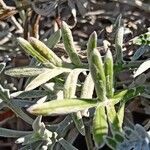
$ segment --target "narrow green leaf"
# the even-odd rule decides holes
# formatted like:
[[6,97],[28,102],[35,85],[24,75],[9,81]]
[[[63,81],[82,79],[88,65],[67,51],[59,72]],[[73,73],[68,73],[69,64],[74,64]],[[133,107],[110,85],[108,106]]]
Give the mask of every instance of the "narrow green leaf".
[[114,95],[114,97],[110,100],[114,103],[112,104],[116,104],[120,102],[125,103],[129,100],[135,97],[140,95],[140,94],[144,92],[144,87],[142,86],[138,86],[140,87],[137,87],[129,89],[124,90]]
[[116,63],[118,64],[122,64],[123,62],[123,53],[122,48],[123,42],[124,28],[120,23],[120,27],[119,25],[117,32],[116,33],[115,43],[116,57]]
[[95,31],[90,35],[87,46],[87,51],[88,61],[90,57],[92,51],[97,48],[97,35]]
[[45,63],[49,61],[40,54],[40,53],[35,50],[29,42],[24,39],[20,37],[18,38],[17,39],[17,40],[19,44],[25,51],[26,52],[30,55],[36,59],[40,62]]
[[119,121],[119,125],[121,129],[123,125],[123,123],[125,112],[125,102],[124,104],[123,102],[119,108],[119,109],[117,113]]
[[[97,105],[97,101],[96,100],[86,99],[66,99],[62,100],[54,100],[40,104],[36,104],[28,108],[27,111],[31,113],[31,114],[40,115],[51,115],[66,114],[80,111],[81,110],[87,109],[93,107],[95,107]],[[104,103],[101,103],[101,105],[104,105]]]
[[115,141],[116,140],[112,138],[107,136],[105,142],[106,140],[106,144],[113,150],[117,150],[117,142]]
[[61,37],[61,29],[59,29],[47,39],[46,45],[50,48],[54,48],[55,45],[60,41]]
[[[77,83],[78,77],[81,72],[86,71],[86,69],[73,69],[75,70],[71,71],[66,80],[64,87],[64,98],[75,98],[75,95]],[[83,135],[85,135],[85,129],[84,124],[82,118],[81,112],[80,111],[76,113],[73,113],[71,114],[72,118],[73,119],[76,126],[79,132]]]
[[90,72],[92,76],[93,80],[95,84],[96,92],[99,99],[99,100],[104,101],[106,98],[106,81],[105,74],[104,70],[101,56],[98,50],[96,49],[94,49],[91,53],[89,65],[90,69]]
[[114,93],[114,78],[113,65],[113,61],[112,54],[110,50],[108,50],[105,57],[105,61],[104,66],[105,70],[106,82],[106,89],[107,97],[109,98],[113,97]]
[[16,104],[12,101],[11,100],[8,104],[7,102],[7,106],[18,116],[22,119],[29,124],[32,124],[34,120],[25,113],[19,106],[15,105]]
[[53,69],[47,69],[46,71],[39,75],[29,83],[25,89],[25,91],[27,91],[32,90],[45,83],[51,79],[63,73],[64,72],[69,72],[70,70],[71,69],[61,68],[55,68]]
[[96,109],[93,121],[93,136],[94,140],[98,147],[100,146],[101,148],[104,144],[104,138],[108,133],[108,126],[107,119],[105,111],[105,107],[98,106]]
[[150,60],[148,60],[146,61],[140,65],[136,72],[135,71],[134,77],[136,77],[144,72],[150,68]]
[[27,99],[30,98],[38,98],[43,97],[51,93],[47,92],[49,91],[43,90],[34,90],[30,91],[21,91],[15,92],[10,95],[12,99],[13,98]]
[[134,54],[131,60],[132,61],[134,61],[140,58],[146,51],[150,51],[150,46],[144,45],[143,45],[139,47]]
[[30,43],[37,52],[39,53],[46,59],[55,66],[59,67],[62,66],[62,60],[51,50],[42,42],[37,39],[33,37],[30,37],[29,39]]
[[72,70],[69,74],[66,80],[64,87],[64,98],[74,98],[75,96],[76,89],[78,77],[81,72],[87,71],[87,69],[79,69],[81,68],[77,69],[79,68]]
[[10,137],[15,138],[27,135],[32,133],[32,131],[21,131],[8,129],[4,128],[0,128],[0,137]]
[[91,74],[90,72],[86,78],[81,91],[81,98],[92,98],[92,97],[94,90],[94,84],[93,80],[91,76]]
[[72,35],[71,30],[70,30],[68,25],[63,20],[61,29],[62,33],[62,37],[66,52],[67,52],[73,64],[75,64],[77,66],[82,66],[82,63],[78,55],[74,44]]
[[[94,90],[94,84],[93,80],[91,76],[91,74],[90,72],[86,78],[81,90],[81,96],[79,97],[84,98],[92,98]],[[82,114],[82,116],[84,116],[88,117],[89,115],[89,114],[88,110],[85,110],[81,112]]]
[[117,131],[114,135],[115,142],[116,141],[120,143],[122,143],[125,139],[123,135],[124,134],[122,134],[118,132]]
[[0,63],[0,73],[3,71],[6,65],[6,63]]
[[31,67],[25,66],[27,67],[18,67],[9,69],[5,71],[5,74],[13,77],[20,77],[18,78],[23,77],[27,77],[36,76],[44,72],[47,68],[37,67]]
[[74,147],[71,143],[62,138],[59,140],[59,142],[65,150],[78,150],[78,149]]
[[10,94],[8,89],[4,89],[0,84],[0,100],[4,101],[5,103],[9,101],[10,97]]
[[110,126],[113,134],[114,131],[121,131],[121,128],[119,123],[118,114],[116,112],[114,105],[110,105],[106,106],[108,121],[109,119]]

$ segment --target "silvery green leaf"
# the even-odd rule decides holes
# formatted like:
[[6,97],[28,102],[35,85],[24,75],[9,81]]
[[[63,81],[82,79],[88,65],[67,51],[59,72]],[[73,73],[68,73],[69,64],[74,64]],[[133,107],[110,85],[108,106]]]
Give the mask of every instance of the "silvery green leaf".
[[7,102],[7,106],[18,116],[29,124],[32,124],[33,123],[33,119],[26,114],[23,110],[12,101],[11,100],[8,104]]
[[0,73],[3,71],[6,65],[6,63],[0,63]]
[[82,63],[77,53],[74,43],[72,34],[70,29],[69,28],[69,27],[66,22],[63,21],[62,24],[61,29],[62,33],[62,37],[66,52],[67,52],[73,64],[75,64],[77,66],[82,66]]
[[134,77],[136,77],[144,72],[150,68],[150,60],[147,60],[141,64],[137,70],[134,75]]
[[117,18],[113,26],[113,31],[115,32],[121,25],[122,18],[122,14],[120,14]]
[[110,50],[108,50],[105,56],[104,67],[106,79],[106,94],[108,98],[109,98],[113,97],[114,93],[114,78],[113,63],[113,59],[112,54]]
[[65,150],[79,150],[76,148],[71,144],[69,144],[71,143],[65,140],[66,139],[61,138],[59,141],[59,142],[63,147]]
[[24,146],[18,149],[19,150],[30,150],[33,149],[31,150],[36,149],[37,146],[42,143],[43,145],[43,142],[41,141],[37,141],[32,143],[31,143]]
[[20,37],[18,38],[17,39],[17,40],[19,44],[24,50],[26,52],[34,58],[38,60],[40,62],[44,63],[48,63],[48,60],[42,56],[39,52],[35,50],[31,44],[26,40]]
[[[81,72],[86,71],[86,69],[75,69],[71,71],[66,80],[64,87],[64,98],[75,98],[75,95],[77,83],[78,77]],[[81,112],[79,112],[71,114],[72,117],[79,132],[83,135],[85,135],[85,131],[84,124],[82,118]]]
[[14,138],[24,136],[32,133],[32,131],[21,131],[8,129],[4,128],[0,128],[0,136],[3,137],[10,137]]
[[4,108],[5,107],[6,107],[5,103],[0,100],[0,110]]
[[134,61],[140,58],[146,51],[150,51],[150,46],[144,45],[140,47],[139,47],[134,54],[131,60],[132,61]]
[[90,72],[86,78],[81,91],[81,98],[92,98],[92,97],[94,90],[94,83],[91,76],[91,74]]
[[119,109],[118,108],[117,116],[118,114],[119,124],[120,128],[122,128],[124,119],[125,111],[125,103],[122,103]]
[[27,77],[36,76],[42,73],[48,69],[49,68],[35,67],[30,67],[26,66],[28,67],[18,67],[9,69],[5,71],[5,74],[11,76],[16,77],[20,77],[18,78],[23,77]]
[[[69,99],[59,100],[54,100],[40,104],[37,104],[33,105],[27,109],[28,112],[32,114],[39,115],[58,115],[71,113],[80,111],[81,110],[82,110],[94,107],[97,105],[97,101],[92,99],[93,100],[89,99],[71,99],[67,98]],[[103,103],[98,104],[102,106],[105,104]]]
[[77,69],[79,68],[72,70],[69,74],[66,80],[64,87],[64,97],[67,98],[74,98],[75,96],[76,89],[78,77],[81,72],[87,71],[87,69],[79,69],[81,68]]
[[8,102],[10,98],[10,94],[8,89],[4,89],[0,84],[0,100],[5,101],[3,102]]
[[47,39],[46,44],[49,48],[52,48],[60,41],[61,37],[61,30],[59,29]]
[[122,25],[120,25],[117,30],[115,39],[115,43],[116,57],[116,63],[119,64],[123,63],[123,53],[122,48],[123,42],[124,28]]
[[117,93],[118,94],[115,94],[113,98],[110,100],[114,103],[112,104],[116,104],[120,102],[123,103],[125,103],[129,100],[139,95],[144,92],[144,89],[146,89],[142,86],[137,86],[139,87],[130,88],[132,89],[127,89]]
[[15,92],[10,95],[11,98],[16,98],[25,99],[34,98],[38,98],[43,97],[51,93],[45,90],[33,90],[31,91],[21,91]]
[[106,106],[108,120],[110,125],[110,127],[112,131],[112,133],[115,131],[121,131],[121,128],[119,123],[119,119],[117,118],[119,118],[114,106],[115,105],[108,105],[110,106]]
[[87,45],[87,50],[88,62],[90,58],[90,56],[92,51],[97,48],[97,35],[95,31],[90,35]]
[[53,69],[49,69],[45,71],[39,75],[29,83],[25,89],[25,91],[27,91],[32,90],[45,83],[51,79],[65,72],[70,72],[70,69],[62,68],[55,68]]
[[59,67],[62,66],[62,60],[50,49],[42,42],[39,40],[33,37],[30,37],[29,39],[30,43],[36,51],[46,59],[52,64],[55,66]]
[[108,133],[108,127],[107,118],[105,110],[105,107],[102,107],[98,105],[95,111],[95,112],[93,120],[93,137],[95,142],[97,146],[98,147],[102,147],[104,144],[104,140],[105,138]]
[[106,98],[106,79],[104,70],[103,65],[102,59],[100,54],[98,50],[96,49],[95,49],[91,52],[90,56],[89,61],[90,59],[89,64],[90,72],[95,85],[96,93],[100,101],[104,101]]
[[12,102],[13,100],[13,104],[21,108],[26,108],[34,104],[36,102],[34,101],[25,100],[19,99],[11,99]]

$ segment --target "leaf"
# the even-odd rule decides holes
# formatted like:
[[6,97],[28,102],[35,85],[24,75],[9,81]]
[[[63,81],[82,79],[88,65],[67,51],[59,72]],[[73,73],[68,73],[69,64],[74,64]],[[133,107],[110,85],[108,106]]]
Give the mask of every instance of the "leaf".
[[29,42],[24,39],[20,37],[18,38],[17,39],[17,40],[19,44],[25,51],[26,52],[30,55],[36,59],[40,62],[45,63],[49,61],[40,54],[40,53],[35,50]]
[[50,49],[42,42],[37,39],[33,37],[30,37],[29,39],[30,43],[37,52],[39,53],[46,59],[55,66],[59,67],[62,66],[62,60]]
[[18,67],[6,70],[5,73],[7,75],[15,77],[20,77],[18,78],[23,77],[27,77],[36,76],[42,73],[48,69],[49,70],[48,68],[38,67],[30,67],[26,66],[28,67]]
[[[86,71],[86,69],[73,69],[75,70],[71,71],[66,80],[64,87],[64,98],[75,98],[75,95],[77,83],[78,77],[81,72]],[[84,124],[82,118],[81,112],[76,112],[78,113],[73,113],[71,114],[72,118],[73,119],[78,130],[82,135],[85,135],[85,129]]]
[[125,103],[122,103],[118,110],[117,115],[118,115],[119,123],[120,128],[122,128],[124,119],[125,111]]
[[[87,77],[86,78],[81,90],[81,96],[79,97],[84,98],[92,98],[92,97],[94,90],[94,83],[90,73],[89,73]],[[88,117],[89,115],[89,114],[88,110],[85,110],[81,112],[82,114],[82,116],[84,116]]]
[[142,34],[138,36],[133,39],[132,38],[133,44],[142,45],[150,45],[150,31],[149,31],[146,33]]
[[50,94],[50,92],[43,90],[33,90],[31,91],[19,91],[11,94],[11,98],[18,98],[23,99],[34,98],[38,98],[46,96],[46,95]]
[[89,65],[91,75],[95,85],[96,93],[100,101],[104,101],[106,98],[106,81],[105,74],[104,70],[101,56],[97,49],[94,49],[91,53]]
[[116,143],[115,139],[112,138],[107,136],[105,141],[108,146],[113,150],[117,150],[117,141]]
[[0,128],[0,136],[3,137],[9,137],[14,138],[24,136],[32,133],[32,131],[21,131],[8,129],[4,128]]
[[116,57],[116,63],[118,64],[122,64],[123,62],[123,54],[122,50],[123,40],[124,31],[124,27],[120,24],[120,25],[117,30],[115,39],[115,43]]
[[134,76],[134,78],[141,74],[150,68],[150,60],[146,60],[148,61],[143,62],[139,67],[135,73]]
[[60,141],[59,142],[65,150],[78,150],[78,149],[74,147],[71,143],[62,138],[58,140]]
[[120,102],[123,103],[125,103],[129,100],[135,97],[140,95],[140,94],[144,92],[145,88],[143,86],[139,86],[137,87],[136,87],[129,89],[124,90],[114,95],[114,96],[111,100],[113,104],[116,104]]
[[71,30],[70,30],[68,25],[63,20],[61,28],[62,33],[62,37],[66,52],[67,52],[73,64],[74,64],[79,67],[80,66],[82,66],[82,63],[78,55],[74,44],[72,35]]
[[81,1],[75,0],[76,2],[76,4],[78,8],[79,13],[83,16],[84,16],[87,11],[86,9],[88,2],[87,0],[79,0]]
[[47,39],[46,44],[49,48],[54,48],[55,45],[60,41],[61,37],[61,30],[59,29]]
[[6,65],[6,63],[0,63],[0,73],[3,71]]
[[64,87],[64,98],[74,98],[75,96],[76,88],[77,84],[77,80],[80,73],[84,71],[87,71],[87,69],[79,69],[81,68],[77,69],[79,68],[72,70],[69,74],[66,80]]
[[105,107],[101,107],[99,105],[96,109],[94,116],[93,123],[93,136],[94,140],[96,143],[98,147],[102,147],[104,144],[104,138],[108,133],[108,126],[107,119],[105,111]]
[[144,45],[140,47],[139,47],[134,54],[131,60],[132,61],[134,61],[140,58],[147,50],[150,51],[150,46]]
[[90,35],[87,45],[87,51],[88,61],[90,61],[91,52],[95,49],[97,48],[97,35],[95,31]]
[[74,23],[72,27],[74,27],[76,24],[77,23],[76,10],[75,2],[72,0],[68,0],[68,6],[70,7],[72,15],[74,19]]
[[15,104],[15,102],[11,101],[8,103],[7,102],[7,106],[18,116],[22,119],[29,124],[32,124],[34,120],[25,113],[20,107]]
[[10,94],[8,89],[4,89],[0,84],[0,99],[5,102],[5,103],[9,101],[10,97]]
[[112,54],[110,50],[108,50],[105,57],[104,67],[106,79],[106,93],[108,98],[109,98],[113,97],[114,93],[114,79],[113,64],[113,59]]
[[71,69],[61,68],[57,68],[53,69],[49,69],[44,72],[43,73],[39,75],[29,83],[25,89],[25,91],[27,91],[32,90],[45,83],[51,79],[63,73],[64,72],[69,72],[70,70]]
[[[59,115],[71,113],[80,111],[81,110],[87,109],[93,107],[95,107],[97,105],[97,101],[96,100],[86,99],[65,99],[61,100],[54,100],[40,104],[36,104],[28,108],[27,111],[32,114],[39,115],[45,115],[43,116],[50,115]],[[104,103],[101,103],[101,105],[104,105]]]
[[109,105],[107,106],[106,107],[108,120],[110,124],[110,126],[112,133],[115,131],[121,131],[121,128],[119,123],[118,114],[116,112],[114,105]]
[[91,74],[90,72],[86,78],[81,91],[81,98],[92,98],[92,97],[94,90],[94,83],[91,76]]

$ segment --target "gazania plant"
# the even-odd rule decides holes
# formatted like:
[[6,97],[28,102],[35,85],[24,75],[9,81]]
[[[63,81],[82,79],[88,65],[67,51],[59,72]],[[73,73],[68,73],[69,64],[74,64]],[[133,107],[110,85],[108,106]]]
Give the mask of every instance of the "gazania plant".
[[[29,66],[13,68],[5,70],[5,74],[14,77],[26,77],[25,90],[11,93],[0,85],[0,108],[7,107],[11,109],[16,115],[32,126],[33,130],[31,131],[18,131],[4,128],[0,128],[0,136],[17,138],[16,143],[22,143],[20,150],[30,149],[42,150],[61,150],[59,149],[74,150],[78,149],[73,144],[79,133],[85,137],[88,150],[97,149],[102,148],[105,144],[112,149],[117,150],[136,148],[138,143],[144,144],[145,148],[149,148],[150,135],[143,127],[139,125],[134,126],[132,129],[128,128],[124,128],[124,116],[126,103],[132,100],[136,97],[145,92],[147,88],[145,85],[140,85],[133,80],[132,85],[118,90],[116,81],[116,77],[119,72],[130,66],[130,67],[138,68],[133,76],[136,77],[146,70],[141,69],[143,64],[139,68],[131,63],[123,60],[123,55],[122,50],[124,29],[119,20],[115,23],[115,28],[117,25],[115,44],[116,51],[114,55],[109,48],[106,50],[106,54],[102,56],[97,47],[97,35],[94,31],[90,36],[87,45],[87,63],[83,62],[82,59],[78,54],[75,47],[72,34],[67,23],[63,21],[60,28],[45,43],[33,37],[29,37],[28,41],[19,36],[17,39],[18,43],[26,53],[32,57],[32,59]],[[62,58],[54,53],[52,48],[62,39],[68,58]],[[57,116],[58,118],[63,114],[63,120],[62,118],[58,124],[52,124],[42,121],[42,116]],[[141,132],[144,138],[139,137],[135,142],[132,136]],[[1,63],[1,73],[6,65]]]

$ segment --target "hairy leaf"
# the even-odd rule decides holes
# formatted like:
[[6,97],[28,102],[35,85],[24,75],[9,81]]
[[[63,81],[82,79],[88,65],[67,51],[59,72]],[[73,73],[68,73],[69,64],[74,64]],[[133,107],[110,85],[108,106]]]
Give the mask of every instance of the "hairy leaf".
[[[28,108],[27,111],[33,114],[38,115],[51,115],[66,114],[80,111],[81,110],[87,109],[88,108],[95,107],[97,105],[97,101],[96,100],[86,99],[65,99],[63,100],[54,100],[40,104],[36,104]],[[101,103],[101,105],[104,105],[104,103]]]

